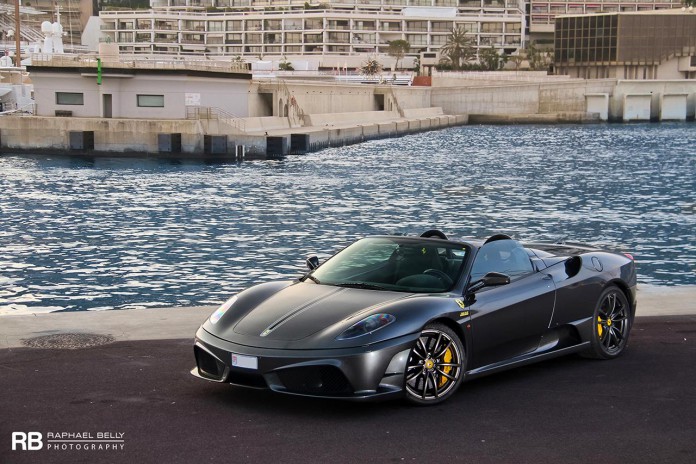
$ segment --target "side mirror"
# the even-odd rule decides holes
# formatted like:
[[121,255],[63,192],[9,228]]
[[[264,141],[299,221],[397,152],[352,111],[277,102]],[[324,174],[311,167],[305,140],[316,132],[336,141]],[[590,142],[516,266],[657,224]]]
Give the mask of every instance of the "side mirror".
[[493,286],[506,285],[510,283],[510,277],[504,274],[495,272],[489,272],[481,279],[473,283],[468,287],[468,291],[473,293],[485,287]]
[[319,266],[319,260],[317,256],[316,255],[312,255],[308,257],[307,256],[306,263],[307,268],[311,271],[315,269]]

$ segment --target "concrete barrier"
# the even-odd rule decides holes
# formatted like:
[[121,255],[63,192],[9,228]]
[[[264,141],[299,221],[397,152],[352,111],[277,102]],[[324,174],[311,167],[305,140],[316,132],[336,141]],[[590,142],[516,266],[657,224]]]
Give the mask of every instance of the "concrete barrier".
[[379,125],[377,124],[368,124],[370,125],[366,125],[362,126],[362,135],[364,139],[372,139],[379,138],[380,133],[379,130]]
[[[0,349],[24,346],[22,340],[49,333],[90,333],[112,335],[117,340],[148,340],[182,338],[192,338],[197,328],[216,307],[206,307],[126,310],[122,311],[80,311],[76,312],[34,313],[29,309],[20,311],[8,310],[0,311]],[[638,288],[637,317],[645,317],[675,315],[696,315],[696,286],[654,286],[641,284]]]
[[387,123],[378,123],[378,130],[380,137],[392,137],[397,135],[397,122],[389,122]]
[[287,130],[291,129],[290,119],[283,117],[250,117],[248,118],[243,118],[243,123],[244,131],[248,133],[273,131],[278,130]]
[[396,122],[396,129],[397,133],[401,135],[409,133],[411,129],[410,128],[410,122],[408,121],[400,121]]
[[399,113],[392,111],[371,111],[367,112],[353,112],[335,113],[313,114],[307,114],[303,116],[303,122],[305,126],[311,126],[322,127],[331,126],[352,125],[356,124],[384,122],[396,120],[400,118]]
[[465,125],[469,123],[469,115],[467,114],[458,114],[456,115],[455,116],[455,125]]
[[409,119],[413,119],[429,117],[434,116],[439,116],[444,114],[441,107],[432,107],[428,108],[419,108],[403,109],[403,117]]
[[472,124],[568,124],[591,123],[599,123],[598,113],[572,112],[567,113],[541,114],[521,114],[499,115],[483,114],[485,115],[469,115],[469,121]]

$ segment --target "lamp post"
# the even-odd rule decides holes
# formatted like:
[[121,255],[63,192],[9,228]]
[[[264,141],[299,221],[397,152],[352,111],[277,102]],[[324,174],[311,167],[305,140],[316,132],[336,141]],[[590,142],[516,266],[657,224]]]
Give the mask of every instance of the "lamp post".
[[16,0],[15,7],[15,41],[16,39],[15,63],[16,67],[21,67],[21,54],[20,41],[21,43],[20,34],[20,0]]

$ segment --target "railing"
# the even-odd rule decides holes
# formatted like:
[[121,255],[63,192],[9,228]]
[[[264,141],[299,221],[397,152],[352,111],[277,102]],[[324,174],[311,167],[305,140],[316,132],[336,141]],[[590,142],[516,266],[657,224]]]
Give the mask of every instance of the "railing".
[[242,131],[246,131],[246,121],[243,119],[235,116],[219,108],[214,107],[186,106],[186,119],[211,120],[218,120],[232,127]]
[[0,112],[0,115],[25,116],[32,116],[36,114],[36,103],[31,103],[18,107],[18,108]]
[[[25,40],[29,42],[43,42],[44,38],[43,34],[38,30],[30,26],[24,25],[20,30],[21,37]],[[6,31],[10,30],[14,30],[15,26],[15,20],[13,12],[12,14],[0,15],[0,28]]]
[[[159,56],[119,55],[117,61],[108,61],[103,65],[110,68],[129,69],[157,69],[190,70],[225,72],[250,73],[250,64],[243,62],[209,60],[204,57],[190,56],[180,60]],[[80,67],[97,67],[97,57],[93,55],[55,55],[35,53],[31,55],[32,66]]]

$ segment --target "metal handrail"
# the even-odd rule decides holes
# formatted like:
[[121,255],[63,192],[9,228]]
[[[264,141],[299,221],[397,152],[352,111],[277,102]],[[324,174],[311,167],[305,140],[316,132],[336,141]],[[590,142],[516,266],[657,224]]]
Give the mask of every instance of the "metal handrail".
[[[114,61],[108,60],[103,60],[102,65],[111,68],[140,69],[162,69],[193,70],[246,73],[250,73],[250,64],[243,62],[186,58],[186,60],[174,60],[156,56],[121,55],[114,57]],[[34,53],[31,56],[33,66],[87,67],[97,68],[97,55],[57,55]]]
[[234,128],[244,131],[246,130],[246,121],[242,118],[233,115],[220,108],[215,107],[186,106],[186,119],[218,120]]

